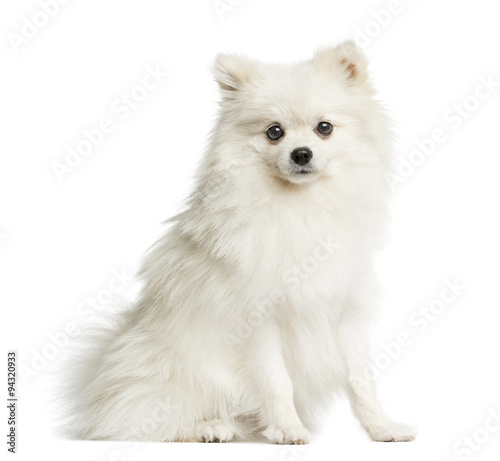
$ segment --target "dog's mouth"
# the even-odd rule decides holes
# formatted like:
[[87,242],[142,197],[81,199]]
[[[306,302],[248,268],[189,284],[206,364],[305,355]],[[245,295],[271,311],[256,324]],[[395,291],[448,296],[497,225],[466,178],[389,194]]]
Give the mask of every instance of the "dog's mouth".
[[316,177],[317,171],[315,168],[309,167],[310,168],[303,167],[299,167],[291,170],[289,173],[288,179],[293,182],[307,182],[314,179]]
[[301,167],[300,168],[296,168],[291,171],[291,175],[294,176],[301,175],[311,175],[317,172],[316,171],[314,168],[308,167],[310,168]]
[[311,164],[299,166],[300,165],[290,165],[282,166],[278,164],[277,170],[279,171],[278,177],[287,181],[294,183],[303,183],[310,182],[316,179],[320,171],[316,166]]

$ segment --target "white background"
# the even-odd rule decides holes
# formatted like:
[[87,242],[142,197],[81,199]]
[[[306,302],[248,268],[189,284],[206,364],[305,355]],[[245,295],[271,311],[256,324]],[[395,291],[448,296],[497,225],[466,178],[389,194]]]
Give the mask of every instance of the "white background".
[[[0,18],[1,42],[0,105],[1,109],[0,226],[0,258],[2,350],[16,349],[23,368],[19,381],[18,459],[33,460],[43,456],[56,460],[217,459],[264,460],[294,459],[385,460],[493,460],[500,451],[500,422],[490,425],[489,413],[500,413],[499,260],[500,86],[476,91],[481,78],[500,82],[498,7],[494,1],[401,0],[396,10],[390,1],[245,1],[218,13],[212,1],[70,1],[33,32],[24,22],[45,19],[38,1],[3,2]],[[141,444],[137,447],[115,443],[65,440],[56,434],[52,417],[59,409],[50,399],[56,390],[47,378],[64,351],[70,327],[87,323],[94,311],[90,304],[97,297],[97,309],[110,309],[108,283],[119,297],[135,293],[133,284],[115,281],[114,271],[134,273],[142,254],[161,232],[161,222],[179,210],[192,185],[192,176],[214,120],[218,92],[209,69],[217,52],[232,51],[269,61],[285,61],[309,58],[316,47],[355,37],[370,58],[372,76],[396,126],[398,159],[422,159],[396,186],[391,241],[378,264],[387,293],[374,343],[381,370],[377,382],[380,397],[392,417],[415,424],[420,432],[413,443],[388,444],[370,442],[343,399],[338,402],[307,447],[283,447],[262,443],[204,444]],[[93,130],[108,117],[114,130],[59,182],[52,162],[64,162],[67,149],[84,140],[83,130]],[[150,65],[170,72],[158,87],[145,93],[138,89]],[[113,105],[123,92],[146,97],[125,117]],[[447,304],[439,300],[447,281],[467,286]],[[424,142],[430,155],[416,154],[417,145],[438,129],[442,130],[435,148]],[[410,339],[401,347],[394,343],[405,331]],[[24,32],[34,36],[13,44]],[[471,436],[474,449],[464,447]],[[2,417],[2,435],[8,426]]]

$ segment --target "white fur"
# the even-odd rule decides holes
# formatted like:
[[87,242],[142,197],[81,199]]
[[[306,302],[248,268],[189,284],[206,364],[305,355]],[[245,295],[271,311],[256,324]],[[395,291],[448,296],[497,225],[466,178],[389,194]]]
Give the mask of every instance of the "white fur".
[[[276,443],[308,443],[310,434],[302,423],[311,424],[315,415],[337,391],[347,393],[356,417],[374,440],[412,440],[412,429],[392,422],[378,405],[372,384],[366,377],[368,333],[371,315],[377,303],[377,285],[372,264],[373,252],[380,248],[386,228],[388,190],[384,176],[390,164],[388,124],[368,82],[365,59],[353,44],[347,43],[317,52],[312,60],[291,65],[270,65],[235,56],[219,56],[214,69],[222,94],[219,119],[198,174],[198,182],[185,211],[172,219],[169,230],[149,251],[140,274],[145,285],[137,304],[120,318],[116,326],[102,338],[74,391],[79,395],[73,412],[79,436],[92,439],[175,441],[228,441],[234,437],[247,438],[259,433]],[[303,145],[313,150],[312,175],[294,175],[289,152]],[[285,136],[277,143],[269,142],[264,131],[275,122],[285,128]],[[323,119],[336,125],[330,138],[323,138],[313,130]]]

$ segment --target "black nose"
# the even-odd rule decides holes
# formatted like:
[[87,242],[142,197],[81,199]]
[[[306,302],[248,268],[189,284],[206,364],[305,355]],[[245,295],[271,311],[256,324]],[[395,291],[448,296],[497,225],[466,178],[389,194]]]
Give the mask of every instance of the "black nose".
[[297,164],[302,166],[306,164],[310,161],[313,156],[312,152],[309,148],[305,147],[295,148],[291,153],[291,159]]

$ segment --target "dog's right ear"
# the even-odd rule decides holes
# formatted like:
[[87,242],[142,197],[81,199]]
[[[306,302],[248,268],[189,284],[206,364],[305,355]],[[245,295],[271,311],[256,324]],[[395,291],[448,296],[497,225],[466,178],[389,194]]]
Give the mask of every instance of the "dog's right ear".
[[240,57],[235,55],[219,54],[216,59],[214,67],[214,72],[215,78],[222,91],[225,96],[232,97],[247,83],[250,81],[252,64],[248,58]]

